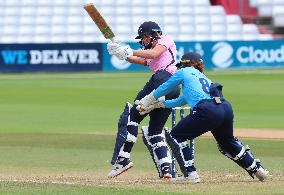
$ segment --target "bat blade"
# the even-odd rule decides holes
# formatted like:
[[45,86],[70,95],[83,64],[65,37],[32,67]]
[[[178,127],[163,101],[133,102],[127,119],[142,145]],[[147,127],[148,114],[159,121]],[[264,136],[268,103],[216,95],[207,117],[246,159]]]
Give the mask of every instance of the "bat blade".
[[108,39],[113,40],[115,36],[115,35],[110,27],[107,23],[104,18],[98,10],[93,3],[89,3],[84,6],[84,8],[95,23],[99,29],[102,33],[105,38]]

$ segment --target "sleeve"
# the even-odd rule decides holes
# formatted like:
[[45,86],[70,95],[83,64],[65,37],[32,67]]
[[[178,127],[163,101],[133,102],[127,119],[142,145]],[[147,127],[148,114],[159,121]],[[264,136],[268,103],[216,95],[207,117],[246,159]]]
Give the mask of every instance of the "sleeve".
[[183,79],[183,73],[182,69],[180,70],[178,70],[175,74],[171,76],[171,78],[161,85],[153,92],[153,96],[157,99],[162,96],[164,96],[171,92],[175,87],[176,87],[180,85]]
[[158,44],[161,45],[163,45],[168,49],[174,44],[173,40],[168,36],[166,36],[162,37],[162,38],[158,40]]
[[167,99],[164,103],[165,108],[170,108],[183,106],[183,105],[187,104],[187,103],[182,95],[178,97],[179,98],[168,100]]

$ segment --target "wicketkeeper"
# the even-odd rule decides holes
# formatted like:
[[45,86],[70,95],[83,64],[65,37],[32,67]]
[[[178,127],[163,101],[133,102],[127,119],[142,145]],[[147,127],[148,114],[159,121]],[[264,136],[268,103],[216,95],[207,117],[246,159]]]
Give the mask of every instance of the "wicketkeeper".
[[[172,110],[168,108],[152,108],[144,112],[139,113],[134,103],[133,107],[130,103],[127,103],[121,116],[118,125],[118,130],[115,147],[112,159],[113,168],[108,175],[110,177],[115,177],[132,167],[133,165],[130,159],[130,154],[133,146],[136,141],[138,132],[138,125],[148,114],[150,118],[149,126],[142,129],[143,133],[143,139],[150,153],[158,171],[159,177],[168,179],[172,177],[171,172],[171,154],[167,145],[163,131],[164,126]],[[141,99],[170,78],[175,72],[177,68],[176,65],[176,46],[173,40],[168,36],[162,35],[162,31],[158,24],[151,21],[147,21],[140,25],[136,39],[140,39],[141,50],[132,50],[129,45],[123,45],[116,43],[108,43],[107,47],[110,55],[114,55],[121,60],[126,60],[132,63],[139,64],[150,67],[153,72],[153,74],[140,92],[136,96],[135,101]],[[180,87],[178,86],[172,88],[164,98],[168,100],[173,99],[179,96]],[[191,164],[187,165],[189,173],[193,172],[195,173],[194,178],[199,179],[194,164],[193,159],[190,160]],[[190,146],[185,144],[185,148]]]
[[[251,177],[257,177],[260,181],[264,181],[268,175],[268,171],[264,169],[259,160],[255,158],[248,146],[243,145],[233,134],[233,121],[234,117],[233,110],[230,103],[223,97],[222,90],[222,86],[218,83],[213,83],[209,78],[204,75],[204,67],[203,60],[199,54],[190,52],[183,56],[179,65],[180,69],[167,81],[151,93],[140,100],[138,108],[143,113],[151,107],[159,107],[153,105],[155,104],[167,108],[189,104],[193,108],[191,114],[187,116],[183,119],[172,129],[170,133],[172,140],[170,145],[176,157],[183,156],[182,143],[195,138],[203,134],[210,130],[218,144],[219,151],[248,172]],[[160,100],[159,98],[167,94],[181,84],[183,94],[174,100]],[[178,161],[179,165],[183,166],[183,161]]]

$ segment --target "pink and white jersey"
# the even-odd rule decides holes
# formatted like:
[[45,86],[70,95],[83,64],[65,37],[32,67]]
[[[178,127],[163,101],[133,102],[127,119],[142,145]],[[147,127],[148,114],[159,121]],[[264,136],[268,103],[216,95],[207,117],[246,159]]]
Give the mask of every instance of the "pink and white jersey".
[[160,70],[162,70],[166,69],[169,73],[174,74],[176,70],[177,69],[175,65],[177,64],[176,59],[177,50],[176,52],[176,46],[173,40],[168,36],[161,36],[160,40],[159,38],[157,44],[162,45],[164,45],[167,49],[166,51],[161,54],[161,55],[154,59],[146,59],[147,63],[147,67],[148,65],[152,70],[155,73]]

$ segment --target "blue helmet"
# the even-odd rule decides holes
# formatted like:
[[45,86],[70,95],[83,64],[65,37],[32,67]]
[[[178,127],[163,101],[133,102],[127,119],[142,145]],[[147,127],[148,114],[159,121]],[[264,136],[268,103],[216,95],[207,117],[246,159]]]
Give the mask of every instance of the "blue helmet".
[[158,31],[161,35],[162,33],[162,31],[158,24],[154,22],[150,21],[145,21],[147,22],[142,23],[138,29],[138,36],[134,39],[141,39],[143,35],[150,34],[154,36],[155,37]]

